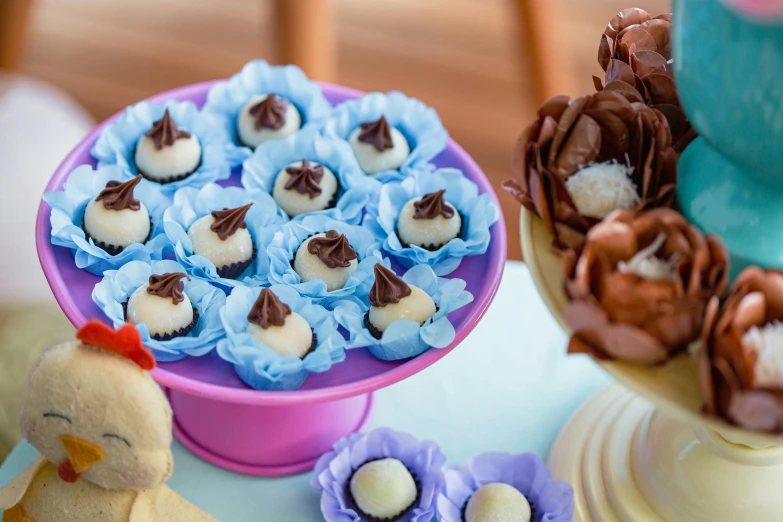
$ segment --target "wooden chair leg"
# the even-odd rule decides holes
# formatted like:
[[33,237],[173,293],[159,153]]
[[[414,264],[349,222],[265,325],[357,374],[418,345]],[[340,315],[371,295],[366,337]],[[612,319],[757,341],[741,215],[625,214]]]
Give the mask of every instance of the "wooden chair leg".
[[316,80],[331,82],[336,81],[336,28],[333,0],[275,0],[275,8],[277,27],[277,37],[280,62],[294,64],[302,68],[309,77]]
[[569,57],[565,55],[560,40],[558,21],[558,8],[559,0],[515,0],[519,24],[520,52],[525,61],[527,76],[533,84],[537,104],[539,104],[558,94],[578,94],[573,91],[573,80]]
[[16,70],[20,67],[23,50],[29,24],[33,0],[0,0],[0,69],[11,70]]

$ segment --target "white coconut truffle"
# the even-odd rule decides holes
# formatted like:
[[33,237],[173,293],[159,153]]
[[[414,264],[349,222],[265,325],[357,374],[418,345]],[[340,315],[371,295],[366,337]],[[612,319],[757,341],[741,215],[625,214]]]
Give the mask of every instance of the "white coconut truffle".
[[640,203],[640,198],[637,189],[630,177],[634,169],[618,162],[605,162],[584,167],[565,181],[566,187],[576,207],[580,214],[598,219],[602,219],[615,210],[621,209],[632,210],[636,209]]
[[281,326],[272,326],[265,328],[253,323],[248,324],[247,332],[260,343],[270,348],[281,356],[293,356],[301,358],[305,356],[312,347],[313,339],[313,332],[310,326],[304,318],[295,311],[285,317],[285,323]]
[[135,155],[135,163],[139,172],[152,181],[162,182],[187,175],[195,171],[201,162],[202,148],[196,135],[192,134],[190,136],[176,139],[172,145],[157,149],[154,141],[151,137],[144,135],[137,144]]
[[351,479],[349,486],[352,497],[358,508],[365,514],[378,519],[384,519],[396,517],[412,506],[418,497],[418,489],[412,474],[402,462],[393,458],[385,458],[366,463],[356,470]]
[[358,267],[359,259],[354,259],[349,262],[349,266],[345,267],[336,266],[338,267],[331,268],[325,264],[323,260],[315,254],[309,252],[308,248],[310,241],[316,238],[324,238],[328,235],[325,233],[320,233],[312,236],[304,241],[299,247],[295,255],[293,267],[295,272],[299,275],[302,282],[307,282],[313,280],[321,280],[326,283],[328,291],[332,291],[342,289]]
[[453,212],[453,217],[447,218],[440,214],[430,219],[415,219],[416,211],[415,204],[422,200],[421,196],[410,200],[402,207],[397,224],[397,233],[399,238],[404,244],[425,247],[433,246],[439,248],[459,236],[462,225],[462,220],[458,211],[450,204],[444,201],[445,206]]
[[139,201],[140,209],[135,211],[130,209],[116,210],[105,208],[103,202],[92,199],[86,207],[84,217],[84,227],[87,233],[96,241],[118,247],[126,247],[134,243],[144,243],[150,234],[150,218],[147,208]]
[[665,260],[655,255],[664,243],[666,238],[665,234],[660,234],[650,245],[638,251],[632,258],[627,261],[620,261],[618,264],[618,270],[623,273],[632,273],[637,275],[646,279],[668,281],[673,281],[675,275],[673,265],[673,260]]
[[218,268],[236,263],[247,262],[253,255],[253,242],[250,234],[246,228],[240,228],[233,234],[222,240],[215,231],[211,230],[211,226],[216,220],[210,213],[194,222],[190,227],[187,232],[192,244],[194,254],[203,256],[208,259]]
[[300,113],[294,104],[287,100],[285,111],[285,120],[282,126],[277,129],[266,127],[262,127],[256,130],[256,117],[250,113],[252,108],[267,99],[268,94],[260,94],[250,98],[240,111],[237,121],[237,129],[239,140],[250,148],[254,148],[266,141],[283,139],[297,132],[302,127],[302,118]]
[[351,133],[348,140],[353,150],[355,156],[362,170],[367,174],[375,174],[389,170],[396,170],[400,168],[406,160],[410,154],[410,147],[405,137],[399,130],[392,126],[389,127],[392,146],[380,152],[373,144],[359,141],[359,137],[363,130],[359,127]]
[[408,285],[412,291],[408,296],[401,298],[399,302],[387,304],[381,307],[371,306],[369,312],[369,320],[379,331],[384,332],[388,326],[396,320],[405,319],[414,321],[422,324],[432,317],[436,311],[436,306],[432,298],[425,292],[421,289],[413,285]]
[[138,288],[130,297],[127,304],[127,320],[135,324],[145,324],[151,336],[161,336],[174,333],[190,325],[194,317],[192,304],[188,296],[183,293],[184,300],[175,304],[170,297],[162,297],[146,292],[150,284],[146,283]]
[[288,189],[284,188],[293,176],[287,169],[292,168],[297,169],[302,168],[303,162],[299,161],[291,164],[279,172],[275,180],[272,195],[278,206],[292,218],[300,214],[327,209],[335,196],[339,187],[337,178],[329,168],[314,162],[308,162],[309,168],[316,168],[320,166],[323,170],[323,176],[318,184],[321,189],[321,193],[313,197],[307,192],[301,193],[294,187]]
[[761,326],[752,326],[742,337],[741,342],[744,349],[755,354],[755,362],[753,370],[754,380],[754,386],[763,388],[783,389],[783,323],[775,321]]
[[507,484],[501,483],[491,483],[481,487],[472,495],[466,507],[465,514],[465,522],[530,522],[532,515],[531,507],[525,496],[515,488]]

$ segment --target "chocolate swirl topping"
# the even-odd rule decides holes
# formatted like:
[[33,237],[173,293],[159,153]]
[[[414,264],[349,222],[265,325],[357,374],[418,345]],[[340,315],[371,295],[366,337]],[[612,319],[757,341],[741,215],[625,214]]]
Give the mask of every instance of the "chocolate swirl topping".
[[325,237],[313,237],[308,244],[308,252],[316,256],[329,268],[345,268],[350,266],[350,261],[358,258],[356,251],[350,245],[344,234],[339,234],[334,230],[330,230],[325,233]]
[[153,127],[144,135],[151,138],[156,149],[159,150],[165,147],[173,146],[177,139],[188,138],[192,135],[184,130],[178,128],[171,117],[167,108],[162,119],[154,122]]
[[273,326],[284,326],[286,317],[292,313],[290,306],[281,302],[277,296],[268,288],[263,288],[247,317],[249,322],[260,326],[265,330]]
[[133,197],[133,191],[135,187],[142,180],[142,175],[139,174],[133,179],[126,182],[121,182],[113,180],[108,182],[103,190],[96,197],[95,202],[103,200],[103,205],[106,209],[118,211],[129,209],[137,212],[140,208],[140,204],[139,200]]
[[383,152],[384,150],[393,148],[393,144],[391,136],[390,126],[383,115],[377,121],[364,123],[361,124],[361,132],[358,137],[358,141],[365,143],[371,143],[379,152]]
[[270,93],[265,99],[254,105],[249,109],[249,113],[254,119],[254,126],[256,131],[266,128],[276,130],[280,129],[286,123],[286,110],[289,103],[287,99],[282,98]]
[[447,219],[452,218],[455,214],[454,209],[445,202],[444,195],[446,191],[444,188],[436,192],[427,194],[418,201],[414,203],[415,212],[413,218],[416,219],[434,219],[440,215]]
[[311,200],[320,195],[322,191],[320,183],[324,175],[324,168],[320,165],[314,165],[307,160],[303,160],[300,167],[291,166],[285,169],[290,176],[284,187],[287,191],[294,189],[301,194],[308,194]]
[[411,288],[391,270],[378,263],[374,266],[375,281],[371,289],[369,296],[369,300],[372,306],[381,307],[391,304],[397,303],[403,298],[411,294]]
[[241,228],[247,228],[245,217],[253,202],[243,206],[231,209],[225,208],[221,210],[212,211],[211,214],[215,221],[210,225],[210,229],[217,234],[220,239],[224,241]]
[[183,278],[191,279],[185,273],[179,272],[167,273],[158,275],[154,274],[149,277],[149,284],[146,291],[150,294],[165,298],[171,298],[173,303],[177,304],[184,301],[184,281],[180,280]]

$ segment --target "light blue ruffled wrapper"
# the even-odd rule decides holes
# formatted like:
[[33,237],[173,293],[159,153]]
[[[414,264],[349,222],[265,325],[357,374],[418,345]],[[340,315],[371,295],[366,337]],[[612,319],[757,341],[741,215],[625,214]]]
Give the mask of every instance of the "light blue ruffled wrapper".
[[352,132],[363,123],[375,121],[384,116],[390,125],[398,129],[408,141],[411,151],[407,159],[398,170],[388,170],[371,176],[382,183],[403,179],[411,168],[423,166],[446,148],[448,140],[448,134],[435,110],[416,99],[407,97],[403,93],[394,91],[387,94],[374,92],[357,99],[345,101],[336,107],[324,128],[324,133],[347,140]]
[[217,351],[221,358],[232,364],[240,378],[254,389],[280,391],[297,389],[302,386],[310,373],[322,373],[345,359],[345,340],[339,332],[333,314],[306,297],[302,296],[292,288],[282,285],[273,285],[271,289],[282,302],[289,305],[292,311],[301,315],[314,331],[316,338],[316,348],[302,359],[294,356],[281,356],[246,332],[249,323],[247,317],[260,293],[262,288],[237,287],[233,290],[219,314],[227,336],[218,344]]
[[431,522],[435,513],[435,502],[443,484],[443,476],[442,469],[446,459],[435,442],[429,441],[418,441],[411,435],[386,428],[380,428],[365,434],[354,434],[337,442],[333,450],[323,455],[317,463],[310,483],[313,488],[322,492],[321,499],[321,510],[326,522],[359,522],[363,520],[357,512],[349,494],[349,482],[355,471],[367,462],[384,458],[393,458],[402,462],[415,477],[420,487],[420,494],[416,504],[398,521],[403,522]]
[[[192,277],[212,282],[228,288],[244,284],[252,286],[258,286],[266,283],[269,270],[269,262],[266,247],[277,229],[287,218],[277,206],[271,196],[262,192],[250,192],[240,187],[223,187],[210,183],[201,188],[184,187],[175,193],[173,205],[164,212],[163,225],[167,239],[170,243],[179,262],[185,266]],[[256,250],[256,259],[237,279],[219,278],[216,266],[206,257],[194,254],[192,244],[187,231],[195,221],[215,210],[239,207],[251,202],[255,203],[248,211],[245,220]]]
[[[374,265],[381,261],[380,244],[370,231],[361,226],[351,225],[318,215],[309,215],[303,219],[289,222],[280,228],[268,249],[270,266],[268,279],[270,284],[284,284],[296,289],[301,295],[313,298],[320,304],[329,308],[334,301],[353,295],[361,297],[368,295],[374,279]],[[321,279],[302,282],[300,277],[294,270],[291,263],[297,250],[306,239],[314,234],[323,233],[330,230],[334,230],[346,236],[350,245],[357,253],[359,262],[356,270],[341,289],[328,292],[326,283]]]
[[[431,266],[437,275],[446,275],[457,269],[463,257],[484,254],[488,248],[491,236],[490,228],[499,218],[500,213],[490,194],[478,194],[478,186],[467,178],[457,169],[445,168],[430,172],[426,170],[418,170],[400,183],[390,183],[383,186],[378,200],[368,207],[364,223],[378,237],[383,239],[383,249],[405,267],[423,264]],[[461,236],[450,241],[436,251],[431,251],[415,245],[404,247],[397,234],[397,224],[401,209],[410,199],[446,189],[445,200],[456,208],[463,220]]]
[[295,105],[302,117],[302,129],[313,127],[319,129],[331,114],[332,109],[318,84],[308,79],[302,70],[294,65],[274,66],[262,60],[255,60],[246,64],[241,71],[226,81],[217,83],[210,88],[204,110],[218,116],[225,131],[230,138],[227,144],[226,155],[232,167],[240,164],[253,154],[253,150],[240,142],[237,135],[237,119],[241,110],[251,97],[255,95],[272,93],[287,99]]
[[117,255],[111,255],[101,248],[95,245],[93,239],[87,239],[82,227],[84,214],[87,204],[103,190],[108,181],[127,181],[131,179],[119,166],[101,167],[94,171],[90,165],[82,165],[72,171],[62,190],[46,192],[42,198],[50,207],[51,238],[52,244],[69,248],[73,253],[76,266],[96,275],[102,275],[104,271],[114,269],[134,260],[147,262],[163,258],[163,251],[167,244],[162,225],[162,216],[170,201],[162,195],[156,185],[143,179],[134,189],[134,197],[142,202],[148,210],[152,223],[151,238],[144,244],[136,243],[130,245]]
[[473,301],[473,295],[465,290],[466,282],[460,279],[439,278],[429,266],[419,265],[410,269],[402,276],[402,280],[411,285],[417,286],[432,297],[438,309],[433,317],[422,325],[414,321],[402,319],[393,322],[386,328],[380,340],[375,338],[365,326],[364,317],[369,309],[368,302],[356,298],[344,299],[334,303],[335,316],[339,324],[349,331],[348,348],[367,347],[371,354],[380,359],[390,361],[416,357],[430,348],[445,348],[455,340],[455,330],[447,315]]
[[567,483],[555,481],[546,466],[536,455],[529,453],[514,455],[506,453],[486,453],[467,460],[459,467],[445,470],[445,486],[437,497],[437,519],[441,522],[463,522],[463,509],[470,498],[480,487],[492,483],[504,483],[512,486],[522,493],[536,510],[536,519],[532,522],[572,522],[574,509],[573,490]]
[[380,188],[379,184],[373,183],[361,170],[348,143],[337,138],[323,136],[316,128],[308,128],[285,139],[265,142],[258,147],[253,155],[243,163],[242,176],[242,184],[249,190],[258,190],[271,194],[277,175],[291,164],[305,159],[326,166],[334,173],[340,184],[338,199],[334,208],[297,215],[294,219],[300,220],[307,216],[318,215],[357,225],[362,219],[363,210],[370,201],[371,192]]
[[201,111],[191,102],[168,101],[165,105],[144,101],[127,108],[116,122],[104,128],[91,151],[92,156],[98,160],[98,166],[117,164],[131,176],[138,175],[134,157],[137,144],[144,134],[152,128],[154,123],[162,118],[167,108],[177,127],[189,132],[198,138],[202,150],[201,163],[195,171],[184,179],[168,183],[158,184],[159,190],[166,195],[170,195],[180,188],[187,186],[200,187],[209,182],[226,179],[230,176],[230,168],[225,157],[226,144],[229,139],[219,122],[215,117]]
[[[146,326],[142,324],[137,325],[143,344],[151,349],[159,362],[169,362],[179,360],[189,356],[202,356],[210,352],[225,335],[220,319],[219,313],[226,300],[225,292],[203,281],[184,279],[184,291],[199,314],[197,325],[186,335],[161,342],[152,338]],[[117,270],[105,271],[103,280],[96,285],[92,294],[93,300],[112,322],[114,327],[118,328],[126,322],[122,304],[126,302],[135,290],[149,282],[150,275],[177,272],[187,272],[185,267],[173,260],[160,260],[150,264],[134,260]]]

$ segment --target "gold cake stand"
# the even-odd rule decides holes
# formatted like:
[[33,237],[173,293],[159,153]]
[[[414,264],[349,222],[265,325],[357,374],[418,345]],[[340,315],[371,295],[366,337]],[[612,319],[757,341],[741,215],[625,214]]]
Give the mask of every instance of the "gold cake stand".
[[[654,368],[609,361],[596,361],[618,381],[586,402],[567,423],[552,448],[549,463],[555,478],[569,482],[575,489],[575,522],[783,522],[783,438],[744,430],[703,414],[696,357],[682,354],[664,366]],[[541,219],[523,209],[521,217],[521,240],[525,259],[542,299],[564,330],[569,332],[562,313],[567,302],[560,259],[550,250],[552,239]]]

